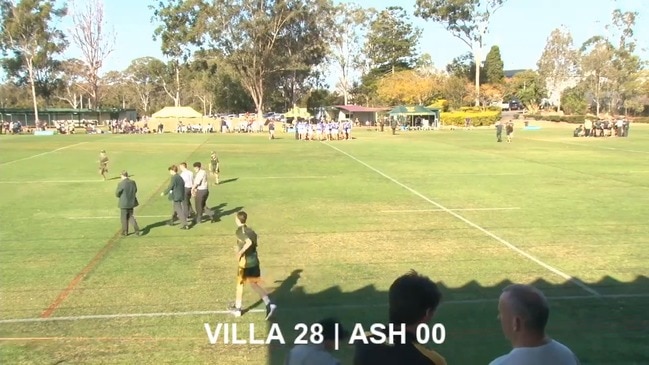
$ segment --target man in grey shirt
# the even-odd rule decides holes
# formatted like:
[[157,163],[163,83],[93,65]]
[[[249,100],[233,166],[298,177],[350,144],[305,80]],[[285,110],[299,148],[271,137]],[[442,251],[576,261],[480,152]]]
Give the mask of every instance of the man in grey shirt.
[[531,286],[516,284],[505,288],[500,298],[498,308],[501,326],[505,336],[511,343],[513,351],[492,361],[489,365],[580,365],[579,360],[569,348],[546,335],[545,329],[549,316],[549,308],[547,300],[541,291]]
[[205,205],[209,196],[208,183],[208,177],[207,172],[203,169],[200,162],[195,162],[193,165],[195,173],[192,190],[192,194],[195,198],[195,206],[196,212],[195,223],[198,224],[202,222],[203,214],[206,211],[210,219],[214,220],[213,212]]
[[336,340],[341,344],[350,335],[335,318],[328,318],[318,322],[322,327],[322,339],[321,343],[313,343],[297,345],[291,349],[285,361],[285,365],[340,365],[340,361],[331,354],[335,347]]

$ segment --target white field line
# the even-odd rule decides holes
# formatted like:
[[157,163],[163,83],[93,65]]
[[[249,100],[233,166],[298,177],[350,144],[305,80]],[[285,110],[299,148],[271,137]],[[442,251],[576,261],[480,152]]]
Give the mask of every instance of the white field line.
[[588,147],[592,147],[598,149],[603,149],[615,151],[626,152],[646,154],[649,154],[649,151],[632,150],[605,146],[594,145],[590,143],[586,143],[586,144],[571,142],[542,139],[531,138],[527,137],[522,137],[525,139],[538,141],[545,142],[559,143],[569,145]]
[[[521,208],[517,207],[503,207],[501,208],[468,208],[448,209],[451,211],[492,211],[513,210],[517,210]],[[384,210],[380,213],[403,213],[424,212],[446,212],[442,209],[420,209],[418,210]]]
[[[113,216],[107,216],[85,217],[66,217],[66,219],[75,220],[97,219],[118,219],[120,218],[117,214]],[[135,218],[141,218],[170,218],[172,214],[164,215],[137,215],[136,213]]]
[[[324,179],[329,177],[327,176],[260,176],[256,177],[241,177],[241,179]],[[223,179],[226,180],[228,179]]]
[[540,266],[557,275],[571,282],[580,287],[584,290],[596,296],[601,296],[598,292],[576,278],[563,272],[556,268],[551,266],[514,245],[484,228],[471,221],[459,214],[447,208],[410,187],[400,182],[377,169],[346,152],[329,144],[324,144],[357,162],[380,175],[405,189],[463,222],[472,227],[480,231],[521,255],[536,263]]
[[[39,318],[29,318],[7,319],[0,320],[0,324],[32,323],[37,322],[50,322],[111,319],[140,318],[175,317],[186,316],[219,315],[230,314],[232,311],[224,310],[207,310],[205,311],[165,312],[137,313],[105,314],[99,315],[63,316],[59,317]],[[339,305],[318,306],[304,307],[291,307],[285,310],[296,311],[301,311],[347,309],[358,309],[374,307],[386,307],[388,304],[343,304]],[[496,303],[499,298],[491,298],[487,299],[451,300],[442,302],[442,305],[477,304],[490,303]],[[649,298],[649,293],[642,294],[623,294],[599,295],[596,299],[618,299]],[[555,301],[594,300],[593,296],[564,296],[548,297],[547,300]],[[248,313],[265,313],[265,309],[250,309]],[[278,310],[282,310],[283,306],[278,306]]]
[[450,172],[448,173],[429,173],[429,175],[442,175],[447,176],[445,175],[453,176],[451,175],[462,176],[518,176],[529,175],[525,173],[479,173],[475,172],[459,173],[454,173]]
[[39,184],[56,183],[60,184],[73,183],[105,183],[107,182],[101,179],[97,179],[95,180],[60,180],[38,181],[0,181],[0,184]]
[[62,147],[51,151],[45,152],[30,156],[18,159],[0,163],[0,166],[3,166],[22,161],[34,158],[52,153],[84,144],[89,143],[87,142],[82,142],[78,143]]

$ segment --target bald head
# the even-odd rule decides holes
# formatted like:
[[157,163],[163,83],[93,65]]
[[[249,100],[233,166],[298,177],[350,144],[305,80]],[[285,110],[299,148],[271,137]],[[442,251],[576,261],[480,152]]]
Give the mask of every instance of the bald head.
[[546,297],[540,290],[528,285],[516,284],[506,287],[503,291],[503,295],[502,299],[507,302],[510,311],[512,316],[520,317],[523,321],[523,325],[526,330],[539,333],[543,333],[549,318],[549,306]]

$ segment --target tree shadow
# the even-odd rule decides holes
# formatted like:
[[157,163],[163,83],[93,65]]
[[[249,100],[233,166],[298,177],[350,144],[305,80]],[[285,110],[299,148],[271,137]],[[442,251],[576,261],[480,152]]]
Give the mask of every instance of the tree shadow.
[[[550,301],[550,318],[547,329],[549,335],[572,349],[577,355],[583,365],[626,364],[649,364],[649,354],[646,350],[647,330],[649,326],[649,318],[644,311],[649,305],[649,277],[639,275],[632,282],[623,282],[606,275],[598,281],[584,284],[601,294],[596,296],[571,282],[555,284],[540,278],[528,283],[542,290]],[[278,324],[287,342],[283,345],[274,343],[267,346],[267,365],[284,365],[287,355],[300,331],[294,327],[299,323],[311,324],[327,317],[337,317],[348,331],[359,325],[367,332],[371,324],[387,321],[388,296],[386,291],[377,289],[373,284],[345,293],[338,285],[312,294],[297,284],[304,270],[295,270],[271,292],[271,297],[278,307],[270,322]],[[444,325],[446,332],[445,342],[439,345],[428,342],[427,347],[434,349],[446,358],[448,364],[487,364],[497,357],[511,351],[511,347],[503,335],[497,315],[498,300],[503,288],[513,283],[507,279],[493,286],[484,286],[474,280],[460,287],[451,287],[441,282],[437,283],[443,294],[443,299],[433,321]],[[354,349],[348,342],[340,343],[340,350],[333,353],[344,364],[352,364]],[[260,305],[260,301],[248,307],[246,311]]]

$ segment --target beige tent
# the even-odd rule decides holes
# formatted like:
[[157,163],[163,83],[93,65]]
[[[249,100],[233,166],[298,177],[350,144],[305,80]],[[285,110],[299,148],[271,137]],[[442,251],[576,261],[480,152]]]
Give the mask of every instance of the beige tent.
[[183,122],[184,125],[210,123],[214,123],[214,119],[208,118],[204,121],[203,115],[190,107],[165,107],[152,115],[148,122],[150,128],[156,129],[159,124],[163,124],[165,132],[170,131],[175,132],[179,122]]
[[173,118],[177,119],[192,118],[202,118],[203,116],[202,114],[196,111],[190,107],[165,107],[152,115],[152,118],[158,119],[159,118]]
[[288,118],[304,118],[306,119],[311,118],[311,114],[308,112],[306,108],[303,108],[295,107],[286,113],[285,112],[285,117]]

